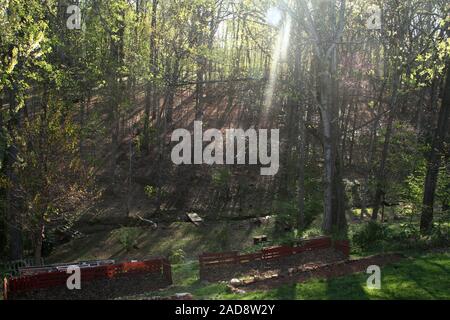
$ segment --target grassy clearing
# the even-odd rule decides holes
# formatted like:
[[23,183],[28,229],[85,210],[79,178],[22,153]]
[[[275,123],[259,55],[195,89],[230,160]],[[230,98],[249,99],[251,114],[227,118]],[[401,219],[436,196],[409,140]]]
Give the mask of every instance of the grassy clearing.
[[[273,226],[258,226],[248,221],[240,222],[221,222],[208,224],[198,227],[190,223],[177,222],[165,227],[161,227],[156,230],[148,228],[123,228],[110,231],[98,232],[70,242],[58,247],[46,261],[56,263],[95,259],[142,259],[154,256],[170,256],[175,252],[182,250],[186,258],[194,260],[203,252],[242,251],[253,246],[253,235],[272,234]],[[127,249],[121,238],[121,234],[124,229],[133,229],[133,247]]]
[[[50,263],[57,263],[96,259],[114,259],[118,260],[131,259],[144,259],[154,256],[169,256],[180,255],[187,260],[196,260],[199,255],[204,252],[221,252],[228,251],[251,252],[259,250],[263,247],[284,244],[289,245],[299,237],[313,237],[321,234],[320,228],[317,221],[307,230],[300,235],[293,231],[277,231],[274,220],[269,224],[258,226],[250,221],[216,222],[197,227],[189,223],[176,222],[156,230],[148,228],[125,228],[108,231],[98,232],[70,242],[58,247],[46,261]],[[419,232],[418,221],[409,219],[384,224],[383,235],[369,241],[367,246],[362,246],[352,241],[352,253],[355,257],[394,251],[413,252],[420,250],[425,250],[431,247],[442,247],[446,245],[442,241],[436,243],[438,239],[427,239],[420,236]],[[353,239],[354,235],[367,225],[367,223],[349,224],[349,238]],[[268,242],[255,246],[253,242],[253,236],[264,234],[270,238]],[[130,244],[123,244],[123,233],[126,229],[131,230]],[[449,234],[450,228],[449,224],[439,224],[443,234]]]
[[227,299],[254,300],[365,300],[380,299],[384,300],[405,299],[450,299],[450,253],[435,253],[431,254],[414,254],[404,261],[382,268],[382,290],[372,290],[365,287],[368,275],[361,273],[328,280],[313,280],[305,283],[285,285],[273,290],[251,292],[241,295],[229,293],[224,283],[202,283],[198,278],[198,264],[194,262],[175,266],[173,270],[175,285],[168,289],[158,292],[153,292],[139,297],[162,296],[169,296],[176,293],[189,292],[197,299],[208,299],[217,300]]

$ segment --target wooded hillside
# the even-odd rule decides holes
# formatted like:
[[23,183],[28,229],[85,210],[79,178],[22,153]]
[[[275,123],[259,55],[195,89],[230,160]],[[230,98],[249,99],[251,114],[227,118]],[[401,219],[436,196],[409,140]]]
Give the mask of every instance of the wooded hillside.
[[[447,0],[352,0],[82,0],[0,0],[0,260],[15,260],[31,256],[38,262],[54,248],[76,236],[77,228],[92,226],[100,220],[119,226],[132,226],[138,222],[156,229],[162,223],[181,221],[187,213],[196,213],[207,221],[239,221],[275,215],[278,233],[295,232],[296,238],[315,225],[324,233],[346,238],[350,224],[383,223],[400,219],[415,222],[413,236],[448,241],[450,190],[449,116],[450,112],[450,8]],[[193,131],[195,121],[203,121],[203,129],[280,129],[280,169],[275,176],[260,176],[260,165],[176,165],[171,161],[172,131],[181,128]]]

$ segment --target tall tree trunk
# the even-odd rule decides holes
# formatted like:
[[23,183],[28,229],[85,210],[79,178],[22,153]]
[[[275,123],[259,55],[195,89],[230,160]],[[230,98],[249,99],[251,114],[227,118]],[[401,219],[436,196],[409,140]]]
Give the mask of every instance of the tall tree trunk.
[[[44,234],[44,223],[41,223],[35,233],[34,238],[34,262],[36,266],[40,266],[42,263],[42,253]],[[43,221],[43,216],[42,219]]]
[[439,174],[439,169],[441,162],[444,141],[448,133],[448,129],[450,113],[450,63],[447,63],[447,71],[445,88],[444,89],[442,102],[439,114],[438,125],[435,131],[431,149],[428,158],[426,179],[425,177],[424,194],[421,221],[421,232],[425,234],[429,232],[432,228],[433,218],[433,212],[437,182]]
[[172,126],[173,120],[173,115],[175,104],[175,96],[178,82],[180,74],[180,62],[181,56],[176,55],[172,70],[169,76],[169,85],[167,91],[167,100],[165,104],[165,125],[164,136],[168,129]]
[[325,233],[331,233],[333,228],[333,186],[334,166],[332,130],[332,121],[330,111],[329,91],[331,86],[331,77],[328,71],[325,71],[321,78],[321,104],[322,106],[321,111],[323,128],[324,148],[324,160],[325,164],[324,182],[324,212],[323,229]]
[[[306,110],[306,105],[300,100],[300,94],[297,94],[297,107],[298,125],[297,129],[298,145],[298,191],[297,195],[298,203],[298,209],[297,226],[298,230],[303,230],[305,226],[305,167],[307,151],[308,147],[306,141],[306,135],[305,120],[307,111]],[[303,87],[301,79],[302,75],[301,73],[302,69],[302,53],[299,39],[296,39],[296,47],[294,67],[294,80],[295,88],[294,92],[303,92]]]
[[[200,51],[197,55],[196,60],[197,67],[196,74],[195,104],[195,118],[197,121],[201,121],[203,117],[203,106],[205,81],[207,61],[204,53]],[[198,26],[195,24],[193,32],[195,40],[193,40],[193,44],[194,42],[198,48],[202,48],[202,46],[206,44],[205,39],[204,31],[203,30],[206,26],[205,27],[206,22],[204,16],[207,16],[206,8],[200,5],[197,9]]]
[[304,110],[300,108],[299,115],[299,134],[298,132],[299,140],[299,152],[298,175],[298,229],[301,230],[305,228],[305,168],[307,147],[306,146],[306,140],[305,133],[306,135],[304,116]]
[[17,178],[15,170],[15,164],[18,158],[18,152],[17,143],[14,130],[19,124],[18,116],[15,111],[17,104],[18,89],[14,84],[13,89],[9,90],[9,98],[10,118],[7,125],[8,134],[13,139],[6,151],[6,155],[5,168],[6,176],[9,182],[6,193],[6,207],[9,235],[9,256],[10,260],[17,260],[22,259],[23,253],[22,224],[20,210],[20,200],[15,189],[17,185]]
[[111,154],[110,158],[111,164],[110,171],[112,186],[114,186],[119,148],[120,120],[120,114],[121,98],[124,93],[122,74],[119,70],[123,63],[124,53],[124,39],[125,27],[124,23],[125,13],[122,9],[120,13],[121,18],[118,22],[118,29],[111,36],[110,50],[112,62],[110,78],[111,101],[110,99],[111,106],[109,114],[109,118],[111,134]]
[[[7,235],[8,231],[7,227],[6,196],[6,187],[2,186],[0,189],[0,254],[6,254],[7,242]],[[0,150],[3,150],[0,154],[0,162],[2,165],[0,169],[0,175],[6,176],[6,172],[4,170],[4,165],[6,161],[6,145],[7,147],[6,140],[6,133],[3,129],[7,127],[4,123],[3,114],[4,113],[0,112]],[[0,106],[3,106],[3,100],[0,94]]]
[[377,183],[373,209],[372,220],[377,220],[380,207],[382,200],[385,195],[386,184],[385,184],[386,166],[389,154],[390,144],[393,132],[393,125],[398,103],[398,94],[401,77],[399,71],[395,69],[394,73],[392,94],[390,104],[390,110],[388,120],[380,163],[376,179]]
[[[309,34],[314,40],[314,50],[316,54],[317,64],[316,76],[318,83],[317,87],[320,109],[323,134],[324,166],[324,215],[322,228],[325,234],[344,231],[346,227],[345,210],[345,201],[342,189],[343,185],[341,171],[342,171],[339,156],[339,145],[341,141],[341,137],[339,127],[339,110],[337,102],[338,96],[338,83],[337,79],[338,75],[337,68],[338,62],[336,45],[341,39],[345,24],[345,16],[346,0],[341,0],[339,9],[338,20],[336,13],[336,5],[335,1],[318,3],[319,8],[316,12],[326,12],[325,20],[330,23],[330,30],[321,30],[316,24],[317,20],[324,17],[317,17],[315,22],[309,8],[305,0],[298,1],[300,15],[303,15],[307,24],[307,30]],[[321,39],[319,35],[322,31],[326,31],[327,35],[332,34],[331,44]]]
[[[143,147],[144,151],[148,154],[149,150],[150,140],[150,119],[152,107],[154,111],[152,118],[155,119],[156,111],[154,105],[156,102],[156,95],[154,81],[153,79],[147,81],[146,90],[144,120]],[[156,71],[157,67],[156,62],[156,36],[157,16],[158,0],[153,0],[152,5],[152,17],[151,21],[150,42],[150,69],[152,77],[156,76]]]
[[195,96],[196,94],[195,105],[195,117],[196,121],[201,121],[203,117],[203,109],[204,93],[205,67],[204,57],[198,57],[198,63],[197,78],[196,91]]

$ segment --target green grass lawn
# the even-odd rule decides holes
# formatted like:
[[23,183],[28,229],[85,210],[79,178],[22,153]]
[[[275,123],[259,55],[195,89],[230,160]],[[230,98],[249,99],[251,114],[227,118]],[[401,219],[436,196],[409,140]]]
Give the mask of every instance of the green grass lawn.
[[334,300],[401,299],[450,299],[450,253],[435,253],[431,254],[415,254],[401,262],[382,268],[382,290],[368,289],[366,285],[368,275],[361,273],[329,280],[314,280],[301,284],[286,285],[269,291],[250,292],[242,295],[228,293],[226,285],[219,283],[210,284],[201,282],[198,278],[198,263],[190,263],[175,266],[173,270],[175,285],[167,290],[149,294],[145,296],[167,296],[177,293],[189,292],[197,299],[237,299],[252,300],[256,299],[267,300],[291,300],[304,299],[325,300],[330,299]]

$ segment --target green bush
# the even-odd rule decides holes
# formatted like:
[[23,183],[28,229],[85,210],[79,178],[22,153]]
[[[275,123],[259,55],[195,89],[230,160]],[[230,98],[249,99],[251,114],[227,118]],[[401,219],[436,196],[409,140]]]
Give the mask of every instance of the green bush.
[[297,205],[295,201],[289,200],[275,200],[273,204],[273,209],[276,216],[276,227],[277,231],[282,232],[285,230],[283,228],[296,226],[298,213]]
[[279,240],[279,245],[286,246],[294,246],[297,242],[298,244],[299,239],[297,236],[297,232],[296,230],[293,232],[289,232],[283,235]]
[[184,262],[185,260],[185,254],[184,250],[180,249],[177,249],[172,252],[169,257],[169,261],[173,264],[180,264]]
[[158,188],[154,186],[149,186],[151,185],[147,186],[146,186],[144,190],[148,198],[152,199],[157,197],[158,193]]
[[228,168],[217,168],[213,170],[212,175],[212,181],[214,186],[218,188],[225,188],[229,185],[231,177],[231,173]]
[[323,234],[322,230],[320,228],[316,227],[312,227],[302,232],[302,237],[306,239],[315,237],[322,236]]
[[354,232],[352,237],[353,243],[362,248],[363,249],[367,249],[376,245],[382,241],[386,235],[385,233],[386,227],[379,223],[374,221],[370,221],[369,223],[362,225],[359,229]]
[[146,195],[150,200],[154,201],[158,199],[158,197],[160,201],[163,201],[168,195],[167,191],[162,188],[155,186],[154,186],[149,185],[144,188],[144,191]]
[[400,224],[400,230],[398,231],[394,229],[390,230],[387,236],[392,242],[401,242],[413,240],[418,240],[420,237],[420,230],[417,224],[415,224],[410,222],[408,223],[404,223]]
[[434,228],[430,236],[430,242],[432,247],[450,247],[450,231],[448,227],[443,227],[439,226]]
[[128,252],[132,250],[137,244],[137,241],[139,236],[139,232],[137,229],[133,228],[123,228],[117,231],[117,233],[118,239],[124,249]]
[[316,218],[321,216],[323,212],[323,202],[322,198],[318,198],[317,196],[316,198],[310,197],[312,198],[307,198],[305,201],[305,227],[310,227],[313,223]]

